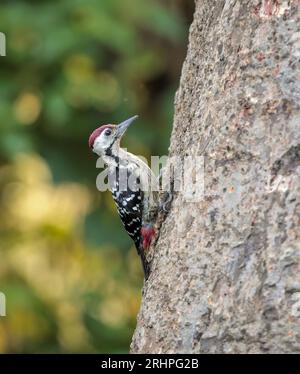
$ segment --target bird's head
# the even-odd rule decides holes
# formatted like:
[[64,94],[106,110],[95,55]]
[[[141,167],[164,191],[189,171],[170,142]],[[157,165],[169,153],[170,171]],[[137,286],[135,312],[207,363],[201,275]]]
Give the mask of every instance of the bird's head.
[[127,129],[134,120],[139,117],[136,115],[117,125],[107,124],[109,125],[104,125],[98,128],[93,131],[89,138],[89,146],[92,150],[94,152],[100,156],[108,155],[119,148],[120,140],[124,134]]

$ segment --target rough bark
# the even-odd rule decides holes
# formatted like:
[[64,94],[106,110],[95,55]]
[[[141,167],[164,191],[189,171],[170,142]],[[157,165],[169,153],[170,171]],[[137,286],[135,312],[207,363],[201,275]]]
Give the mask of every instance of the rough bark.
[[159,239],[155,246],[152,273],[144,287],[142,304],[131,348],[134,353],[259,353],[300,352],[300,131],[300,1],[254,0],[196,0],[196,10],[190,32],[188,52],[175,102],[175,115],[169,155],[196,156],[200,152],[207,139],[212,138],[205,150],[205,196],[199,203],[187,203],[180,193],[176,193],[169,213],[162,226]]

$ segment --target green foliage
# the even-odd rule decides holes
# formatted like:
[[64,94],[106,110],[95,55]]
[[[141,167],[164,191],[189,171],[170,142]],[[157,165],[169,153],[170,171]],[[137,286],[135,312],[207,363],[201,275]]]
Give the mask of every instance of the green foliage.
[[139,306],[142,272],[132,244],[123,230],[109,194],[96,192],[95,181],[98,173],[95,156],[88,149],[87,140],[91,131],[103,123],[117,123],[136,113],[140,114],[140,120],[129,130],[124,143],[132,152],[146,156],[166,153],[172,118],[173,99],[185,50],[187,26],[184,22],[182,0],[113,0],[5,1],[1,0],[0,31],[7,35],[7,57],[0,57],[0,207],[1,211],[0,228],[0,292],[5,292],[7,299],[7,317],[0,319],[0,352],[127,352]]

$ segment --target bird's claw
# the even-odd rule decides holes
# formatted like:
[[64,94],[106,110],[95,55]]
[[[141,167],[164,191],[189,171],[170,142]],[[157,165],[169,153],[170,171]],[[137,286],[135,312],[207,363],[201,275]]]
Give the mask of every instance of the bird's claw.
[[163,200],[160,205],[160,211],[162,211],[164,213],[168,213],[170,209],[170,204],[173,198],[173,196],[171,192],[167,191],[164,193]]

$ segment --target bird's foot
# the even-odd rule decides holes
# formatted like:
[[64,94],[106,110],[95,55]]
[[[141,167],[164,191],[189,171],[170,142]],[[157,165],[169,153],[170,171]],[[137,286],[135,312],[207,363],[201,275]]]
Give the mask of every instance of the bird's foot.
[[165,191],[162,197],[162,201],[160,203],[159,207],[159,211],[165,214],[169,212],[170,211],[171,203],[173,198],[173,194],[169,191]]

